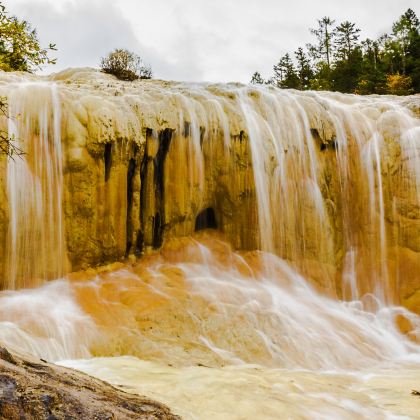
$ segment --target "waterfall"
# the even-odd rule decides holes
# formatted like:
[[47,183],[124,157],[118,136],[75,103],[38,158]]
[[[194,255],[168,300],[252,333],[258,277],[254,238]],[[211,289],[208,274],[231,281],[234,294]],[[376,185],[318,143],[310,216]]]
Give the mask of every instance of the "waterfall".
[[21,156],[9,158],[7,168],[7,188],[9,211],[9,228],[7,244],[7,268],[5,276],[7,288],[13,289],[42,284],[45,279],[54,279],[62,276],[65,256],[64,231],[62,201],[63,158],[61,132],[61,104],[56,86],[47,83],[29,82],[20,84],[8,95],[9,122],[8,133],[18,147],[25,153]]
[[226,418],[226,413],[239,413],[239,418],[277,418],[282,412],[297,418],[399,418],[418,415],[417,399],[409,390],[417,389],[420,376],[420,105],[418,96],[404,98],[383,96],[364,97],[327,92],[301,92],[265,86],[194,84],[156,81],[120,82],[107,75],[89,70],[71,70],[49,77],[0,75],[0,94],[8,97],[7,133],[25,154],[12,159],[0,155],[0,281],[7,290],[0,291],[0,341],[10,348],[80,369],[120,387],[165,401],[187,418]]
[[[13,80],[1,88],[8,93],[10,115],[8,131],[26,153],[22,158],[9,159],[7,170],[7,211],[8,215],[4,282],[7,288],[18,288],[61,276],[67,271],[112,262],[133,254],[137,255],[160,247],[166,238],[193,235],[198,215],[212,214],[212,227],[217,227],[237,249],[259,249],[282,257],[324,292],[349,301],[371,295],[372,305],[397,303],[414,291],[405,289],[415,281],[420,264],[416,259],[420,246],[417,221],[420,203],[420,176],[419,119],[416,114],[418,98],[370,97],[323,92],[287,91],[265,86],[217,85],[154,82],[122,85],[96,73],[94,82],[89,73],[80,77],[65,73],[55,77],[55,81]],[[408,253],[413,264],[403,264]]]
[[[365,293],[372,293],[381,303],[388,304],[395,301],[395,287],[390,283],[388,245],[391,234],[388,222],[390,210],[386,200],[398,190],[406,196],[410,190],[418,188],[420,163],[419,154],[419,120],[407,109],[384,98],[365,98],[327,93],[303,93],[246,87],[238,92],[238,102],[242,110],[249,138],[257,198],[260,242],[262,250],[276,253],[302,267],[309,258],[327,264],[334,253],[340,252],[344,257],[342,261],[342,295],[348,299],[360,299]],[[337,189],[333,195],[331,181],[325,178],[325,158],[332,165]],[[337,218],[343,231],[342,249],[338,251],[333,232],[337,227]],[[404,159],[398,171],[390,168],[392,161],[400,151]],[[403,172],[406,185],[398,186],[402,178]],[[412,205],[420,206],[419,195]],[[320,122],[314,125],[314,119]],[[333,202],[334,208],[328,207]]]

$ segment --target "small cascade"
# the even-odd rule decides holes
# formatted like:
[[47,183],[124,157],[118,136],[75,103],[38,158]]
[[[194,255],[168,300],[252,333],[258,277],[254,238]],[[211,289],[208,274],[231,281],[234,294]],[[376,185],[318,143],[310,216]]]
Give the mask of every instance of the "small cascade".
[[[395,286],[391,283],[389,271],[389,241],[395,241],[395,234],[390,233],[390,199],[397,191],[407,197],[413,188],[418,191],[419,177],[419,120],[406,108],[381,98],[344,97],[337,94],[288,92],[265,88],[245,87],[237,95],[249,138],[258,207],[260,249],[273,252],[289,260],[305,274],[312,278],[311,261],[316,261],[322,273],[315,277],[329,279],[322,286],[333,291],[337,286],[338,294],[348,300],[358,299],[370,292],[384,305],[395,302]],[[343,255],[340,259],[342,283],[334,286],[335,281],[328,271],[328,265],[337,263],[337,254]],[[404,160],[398,169],[393,166],[400,151]],[[337,228],[342,231],[341,243],[337,242]]]
[[[102,356],[132,355],[147,360],[162,361],[178,366],[197,364],[213,366],[257,364],[272,368],[323,370],[361,370],[405,360],[420,360],[420,317],[401,307],[379,307],[376,312],[369,311],[369,301],[342,302],[320,295],[285,261],[273,255],[260,252],[235,253],[221,238],[210,231],[202,231],[194,238],[175,239],[164,246],[161,252],[149,256],[144,262],[97,274],[79,273],[68,281],[55,281],[37,289],[3,293],[0,297],[0,339],[16,349],[20,345],[26,351],[54,360],[87,356],[87,351]],[[402,334],[400,325],[408,325],[407,335]],[[270,265],[270,274],[264,267]],[[24,308],[18,302],[25,302]]]
[[90,357],[90,348],[98,338],[97,328],[92,319],[83,312],[76,301],[70,285],[63,280],[51,281],[43,286],[33,289],[3,292],[0,296],[0,340],[2,344],[6,345],[12,350],[47,359],[51,361],[69,358]]
[[8,134],[25,154],[20,157],[9,158],[7,166],[7,189],[9,209],[9,229],[7,243],[6,280],[6,288],[11,289],[40,285],[47,279],[54,279],[63,276],[65,260],[65,250],[62,199],[63,158],[61,132],[61,107],[58,90],[54,85],[36,82],[20,83],[8,96],[9,121]]

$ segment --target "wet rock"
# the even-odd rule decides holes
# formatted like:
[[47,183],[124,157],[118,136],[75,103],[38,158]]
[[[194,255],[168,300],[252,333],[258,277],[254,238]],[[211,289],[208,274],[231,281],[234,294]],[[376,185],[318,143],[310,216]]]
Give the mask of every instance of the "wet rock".
[[129,394],[114,388],[106,383],[76,371],[26,357],[11,354],[6,348],[0,346],[0,418],[9,420],[34,419],[58,420],[81,419],[117,419],[174,420],[180,418],[170,412],[169,408],[159,403],[137,395]]
[[[343,280],[353,257],[360,295],[377,290],[376,279],[390,279],[382,286],[391,296],[390,301],[420,313],[420,212],[417,189],[412,167],[420,151],[414,135],[417,131],[407,129],[418,114],[420,96],[359,98],[353,95],[326,93],[276,94],[278,106],[272,102],[274,89],[265,96],[255,88],[250,88],[248,98],[259,120],[257,130],[264,162],[256,165],[251,146],[255,140],[241,106],[243,85],[199,85],[155,80],[126,83],[91,69],[71,69],[48,77],[55,82],[60,116],[63,173],[59,190],[63,196],[55,201],[62,205],[55,218],[64,222],[51,224],[49,217],[40,218],[38,224],[26,217],[9,214],[7,160],[0,156],[0,289],[34,287],[47,277],[53,279],[67,273],[138,257],[158,248],[169,239],[188,236],[203,228],[217,228],[237,250],[260,250],[268,232],[260,232],[258,202],[263,203],[255,186],[254,167],[264,168],[264,185],[269,184],[267,205],[270,209],[273,238],[273,252],[292,262],[318,289],[348,300],[349,293]],[[25,143],[37,144],[39,105],[36,83],[24,89],[16,89],[13,73],[0,74],[0,97],[19,91],[18,102],[28,103],[22,111],[32,123]],[[11,253],[9,233],[14,222],[21,234],[16,235],[20,245]],[[38,159],[31,150],[24,158],[36,169]],[[46,99],[42,104],[52,114],[55,105]],[[33,232],[32,225],[40,226],[51,235]],[[62,225],[62,234],[49,227]],[[378,138],[370,134],[371,127],[376,127]],[[16,261],[8,263],[8,255],[16,255]],[[24,75],[31,81],[41,80],[36,76]],[[48,194],[44,194],[44,207],[48,208]],[[378,183],[378,164],[382,173]],[[41,236],[47,244],[38,243]],[[25,241],[26,235],[36,240]]]

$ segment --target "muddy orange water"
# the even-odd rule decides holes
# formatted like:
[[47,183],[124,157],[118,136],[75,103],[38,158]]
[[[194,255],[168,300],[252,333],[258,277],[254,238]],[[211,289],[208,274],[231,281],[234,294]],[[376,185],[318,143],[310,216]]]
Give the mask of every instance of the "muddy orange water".
[[287,262],[273,255],[260,252],[235,253],[220,235],[207,231],[193,238],[182,238],[167,242],[162,250],[132,263],[120,263],[97,270],[74,273],[66,279],[51,282],[38,289],[3,292],[0,297],[0,340],[20,351],[26,351],[84,371],[130,391],[147,395],[166,403],[176,412],[189,419],[326,418],[420,418],[420,399],[410,393],[420,385],[420,347],[417,343],[420,331],[420,317],[400,307],[383,306],[371,297],[364,301],[343,302],[320,294]]

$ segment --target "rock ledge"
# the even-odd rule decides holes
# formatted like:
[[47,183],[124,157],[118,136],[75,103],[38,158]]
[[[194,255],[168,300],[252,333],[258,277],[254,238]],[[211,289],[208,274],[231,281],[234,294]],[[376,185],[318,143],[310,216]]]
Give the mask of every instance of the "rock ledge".
[[17,419],[46,419],[51,420],[60,419],[119,419],[142,419],[153,420],[157,419],[172,420],[181,418],[172,414],[169,409],[162,404],[140,396],[126,393],[116,389],[108,384],[77,371],[48,363],[42,360],[12,354],[5,348],[0,346],[0,419],[12,420]]

